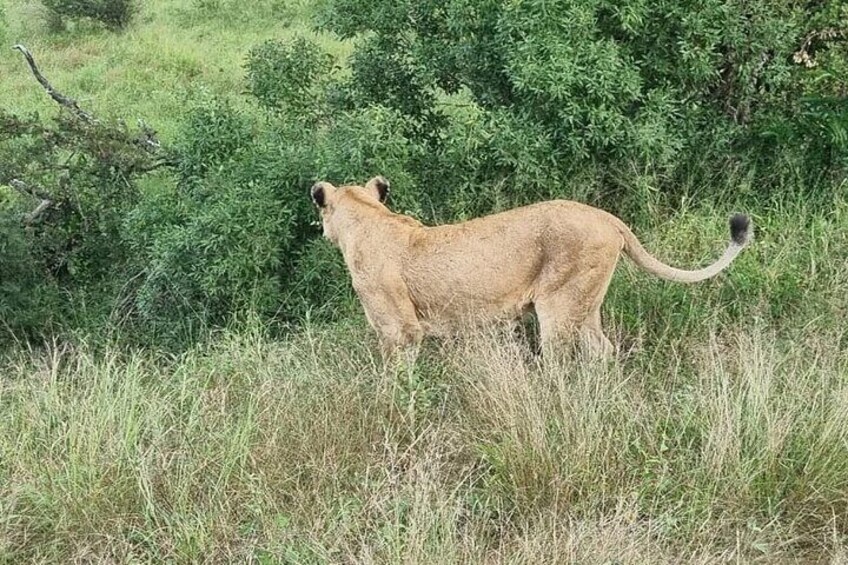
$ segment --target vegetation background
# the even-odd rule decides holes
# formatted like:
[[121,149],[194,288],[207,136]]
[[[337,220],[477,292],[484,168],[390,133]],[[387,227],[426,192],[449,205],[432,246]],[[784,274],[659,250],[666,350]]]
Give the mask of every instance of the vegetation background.
[[[28,46],[48,80],[94,118],[60,108],[36,83],[21,54],[3,47],[0,72],[0,561],[17,562],[585,562],[847,561],[848,551],[848,9],[844,2],[576,0],[565,1],[215,0],[8,0],[0,6],[0,44]],[[691,287],[658,281],[621,262],[603,313],[620,352],[610,367],[534,363],[525,343],[494,333],[430,344],[411,379],[383,372],[339,254],[321,239],[307,190],[315,179],[360,183],[377,173],[393,180],[392,207],[428,222],[454,221],[547,198],[575,198],[611,211],[630,224],[648,249],[675,265],[692,266],[710,261],[727,239],[726,217],[737,209],[752,215],[757,241],[719,278]]]

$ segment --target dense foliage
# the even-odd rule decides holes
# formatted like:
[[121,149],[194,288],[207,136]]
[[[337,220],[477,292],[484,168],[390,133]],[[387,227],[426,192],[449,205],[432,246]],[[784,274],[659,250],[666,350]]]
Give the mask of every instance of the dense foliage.
[[[68,313],[66,308],[55,307],[59,294],[98,291],[95,302],[124,284],[129,256],[120,232],[124,219],[140,200],[137,179],[168,161],[158,154],[158,145],[149,128],[131,132],[124,124],[99,122],[82,112],[66,110],[46,124],[36,117],[20,118],[0,111],[0,184],[16,188],[19,198],[13,200],[11,190],[2,194],[6,241],[0,252],[0,260],[4,264],[2,313],[10,329],[52,331],[52,323],[61,320]],[[49,295],[52,307],[43,309],[36,307]]]
[[[675,253],[681,260],[700,261],[699,237],[721,240],[725,228],[717,220],[734,206],[752,211],[766,236],[759,253],[770,251],[768,210],[781,211],[788,201],[809,210],[828,226],[841,226],[848,155],[848,90],[847,7],[834,0],[803,5],[761,0],[548,2],[328,0],[320,16],[319,27],[357,40],[351,57],[344,63],[309,36],[262,42],[245,54],[245,97],[196,94],[186,108],[180,134],[154,167],[145,151],[126,143],[134,134],[122,126],[93,126],[67,114],[53,121],[4,114],[0,127],[0,154],[6,168],[0,186],[15,178],[57,191],[56,204],[36,222],[22,227],[20,219],[34,203],[2,187],[2,314],[7,335],[44,334],[49,319],[100,326],[102,319],[118,320],[137,337],[170,343],[250,309],[270,318],[296,322],[308,314],[328,318],[347,315],[351,292],[339,256],[320,240],[307,190],[315,179],[360,183],[379,172],[394,181],[392,207],[430,221],[451,221],[545,198],[569,197],[605,207],[632,223],[658,231],[658,242],[680,243],[670,225],[657,219],[678,213],[683,225],[696,213],[707,214],[709,224],[687,225],[695,238]],[[722,312],[734,320],[763,310],[771,320],[791,315],[812,283],[800,272],[770,271],[751,257],[734,268],[729,287],[665,288],[649,297],[612,287],[626,329],[630,317],[665,316],[663,307],[693,296],[723,305]],[[682,325],[706,319],[692,311],[674,322]]]

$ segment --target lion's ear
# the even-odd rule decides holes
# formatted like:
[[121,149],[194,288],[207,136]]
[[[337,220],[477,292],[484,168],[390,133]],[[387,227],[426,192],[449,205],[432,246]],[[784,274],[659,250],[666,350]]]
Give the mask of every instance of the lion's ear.
[[327,196],[327,192],[333,188],[329,183],[323,182],[316,182],[311,188],[311,196],[313,201],[317,207],[322,208],[326,206]]
[[371,191],[380,202],[384,203],[389,195],[390,187],[389,181],[384,176],[377,176],[368,181],[365,187],[367,190]]

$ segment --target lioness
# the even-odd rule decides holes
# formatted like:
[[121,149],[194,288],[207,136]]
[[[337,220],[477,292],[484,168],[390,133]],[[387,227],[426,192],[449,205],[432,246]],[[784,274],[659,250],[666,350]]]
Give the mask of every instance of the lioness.
[[402,346],[413,355],[424,335],[440,335],[457,326],[497,318],[517,318],[534,309],[539,323],[543,353],[555,342],[577,339],[591,353],[607,357],[614,349],[602,331],[600,308],[622,250],[641,268],[666,280],[691,283],[712,277],[725,269],[751,240],[751,223],[746,215],[736,214],[730,220],[731,240],[723,255],[713,265],[694,271],[675,269],[650,256],[624,222],[602,210],[576,202],[560,200],[543,202],[455,224],[428,227],[408,216],[394,213],[384,205],[391,185],[379,175],[363,186],[336,187],[326,181],[313,184],[310,195],[320,211],[324,236],[339,247],[370,325],[377,331],[385,359]]

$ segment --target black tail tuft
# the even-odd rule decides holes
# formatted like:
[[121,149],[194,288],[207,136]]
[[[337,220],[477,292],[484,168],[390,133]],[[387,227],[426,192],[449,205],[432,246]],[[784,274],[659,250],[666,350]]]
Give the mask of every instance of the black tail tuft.
[[746,215],[737,213],[732,216],[730,220],[730,227],[732,240],[737,244],[741,246],[746,244],[749,240],[750,219]]

